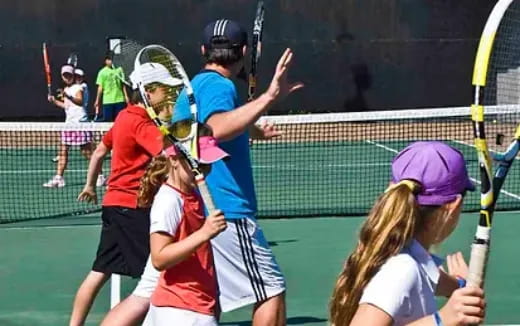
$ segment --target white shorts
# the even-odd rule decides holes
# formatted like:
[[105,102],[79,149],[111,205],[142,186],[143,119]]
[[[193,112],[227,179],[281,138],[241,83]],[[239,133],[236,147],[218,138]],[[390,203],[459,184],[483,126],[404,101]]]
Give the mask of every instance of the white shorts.
[[174,325],[191,326],[214,326],[218,325],[216,318],[213,316],[200,313],[188,310],[170,307],[158,307],[150,304],[149,317],[153,326],[170,326]]
[[[255,219],[243,218],[228,221],[226,230],[211,240],[219,289],[219,303],[222,311],[227,312],[251,304],[263,301],[285,291],[285,280],[260,227]],[[140,280],[133,292],[134,295],[144,298],[150,298],[158,283],[160,272],[154,268],[149,258]]]
[[219,287],[219,298],[221,310],[227,312],[251,304],[264,301],[269,298],[285,292],[285,280],[259,225],[255,219],[243,218],[228,220],[226,230],[211,240],[213,251],[216,271]]
[[151,261],[151,257],[149,256],[144,270],[138,283],[132,294],[139,297],[150,299],[158,283],[160,276],[161,272],[155,269]]

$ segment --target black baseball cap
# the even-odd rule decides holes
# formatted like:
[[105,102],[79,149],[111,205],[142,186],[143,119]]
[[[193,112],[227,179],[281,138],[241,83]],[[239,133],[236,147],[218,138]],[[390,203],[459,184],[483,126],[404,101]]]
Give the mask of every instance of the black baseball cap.
[[203,35],[203,43],[206,48],[215,48],[228,49],[247,45],[247,34],[237,22],[226,19],[220,19],[209,24],[204,28]]
[[106,52],[105,55],[104,59],[106,60],[107,59],[113,60],[114,52],[110,50]]

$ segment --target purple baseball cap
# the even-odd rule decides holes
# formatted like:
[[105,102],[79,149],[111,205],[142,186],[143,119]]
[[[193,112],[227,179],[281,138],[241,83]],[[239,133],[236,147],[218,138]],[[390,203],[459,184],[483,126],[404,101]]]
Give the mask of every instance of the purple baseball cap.
[[454,148],[444,143],[436,141],[422,141],[410,144],[395,157],[392,163],[392,182],[396,183],[402,180],[413,180],[421,184],[421,188],[416,197],[419,204],[437,206],[445,204],[456,199],[457,195],[461,194],[468,190],[472,192],[475,188],[468,175],[464,158],[461,152]]

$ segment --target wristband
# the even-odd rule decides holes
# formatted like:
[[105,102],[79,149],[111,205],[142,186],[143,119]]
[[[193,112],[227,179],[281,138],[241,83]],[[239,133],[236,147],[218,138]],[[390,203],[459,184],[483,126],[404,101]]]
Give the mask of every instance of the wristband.
[[433,315],[435,322],[436,326],[443,326],[442,320],[439,314],[439,311],[436,311]]
[[456,277],[459,288],[462,288],[466,286],[466,280],[463,278],[459,276]]

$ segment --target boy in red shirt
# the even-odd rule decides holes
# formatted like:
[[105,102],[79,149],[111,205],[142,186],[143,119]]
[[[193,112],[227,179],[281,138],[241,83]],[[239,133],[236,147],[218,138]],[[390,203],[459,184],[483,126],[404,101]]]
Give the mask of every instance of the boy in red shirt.
[[[111,170],[107,190],[102,202],[102,230],[96,258],[91,271],[78,289],[74,302],[70,325],[82,325],[99,290],[113,273],[135,277],[139,277],[142,273],[149,254],[150,209],[139,207],[137,201],[140,180],[152,158],[162,151],[162,135],[147,114],[139,92],[135,91],[130,105],[118,115],[113,126],[105,135],[93,154],[88,169],[86,185],[78,197],[79,201],[97,202],[95,183],[101,169],[104,157],[112,150]],[[149,103],[155,108],[159,108],[156,113],[166,122],[171,115],[172,105],[169,101],[168,90],[177,83],[162,65],[142,64],[136,76],[151,76],[142,81],[145,86]],[[163,76],[158,79],[152,76]]]

